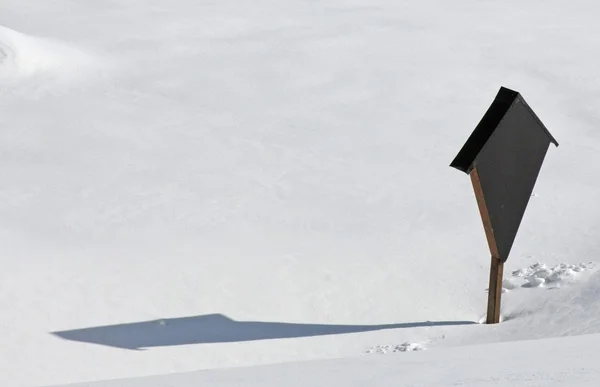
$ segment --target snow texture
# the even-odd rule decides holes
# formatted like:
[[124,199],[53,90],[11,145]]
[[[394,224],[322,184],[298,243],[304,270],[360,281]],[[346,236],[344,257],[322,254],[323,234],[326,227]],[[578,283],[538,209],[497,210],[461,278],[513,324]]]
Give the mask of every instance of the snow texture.
[[405,352],[420,351],[426,349],[422,344],[418,343],[412,343],[406,342],[399,345],[379,345],[372,348],[367,351],[367,353],[374,353],[383,354],[399,352]]
[[561,284],[574,282],[577,278],[579,273],[582,273],[594,267],[593,261],[588,263],[572,264],[563,263],[550,267],[546,264],[536,263],[522,269],[515,270],[503,280],[503,291],[513,290],[519,287],[528,288],[544,286],[559,288]]

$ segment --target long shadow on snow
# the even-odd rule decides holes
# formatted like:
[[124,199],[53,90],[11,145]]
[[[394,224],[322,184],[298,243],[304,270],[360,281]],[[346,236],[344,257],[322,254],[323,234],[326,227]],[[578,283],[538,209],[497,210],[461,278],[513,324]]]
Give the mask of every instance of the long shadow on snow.
[[380,325],[335,325],[245,321],[235,321],[221,314],[211,314],[196,316],[104,326],[72,330],[52,332],[51,333],[63,339],[134,350],[152,347],[214,343],[222,343],[261,340],[305,337],[354,333],[388,329],[475,324],[469,321],[448,321],[404,323]]

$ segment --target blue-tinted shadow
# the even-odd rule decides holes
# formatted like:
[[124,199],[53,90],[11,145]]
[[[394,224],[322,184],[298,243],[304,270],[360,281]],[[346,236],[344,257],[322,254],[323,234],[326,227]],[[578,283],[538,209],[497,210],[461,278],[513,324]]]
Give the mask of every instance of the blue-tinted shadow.
[[89,343],[134,350],[153,347],[196,344],[221,343],[305,337],[354,333],[389,329],[476,324],[470,321],[433,321],[379,325],[336,325],[246,321],[235,321],[221,314],[206,315],[122,324],[53,332],[56,336],[68,340]]

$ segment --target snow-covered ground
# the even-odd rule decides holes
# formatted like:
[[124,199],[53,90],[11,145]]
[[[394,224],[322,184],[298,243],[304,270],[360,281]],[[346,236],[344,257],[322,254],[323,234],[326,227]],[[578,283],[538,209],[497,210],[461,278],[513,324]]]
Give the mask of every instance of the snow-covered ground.
[[[600,168],[600,79],[596,65],[600,44],[595,1],[530,1],[336,0],[317,2],[296,0],[146,1],[2,0],[0,12],[0,386],[40,386],[325,358],[359,357],[334,363],[354,374],[368,366],[389,368],[419,356],[462,357],[459,346],[600,332],[599,216]],[[549,151],[505,271],[503,323],[494,327],[477,324],[484,315],[489,263],[487,245],[468,177],[448,166],[502,85],[520,91],[562,146]],[[550,365],[572,355],[558,348],[544,353]],[[536,343],[516,344],[526,354]],[[402,378],[384,383],[411,385]]]
[[223,371],[204,371],[134,379],[79,384],[68,387],[160,387],[167,386],[186,387],[207,386],[222,387],[245,386],[287,386],[291,387],[320,386],[399,386],[440,387],[455,386],[532,387],[536,386],[569,387],[588,387],[597,386],[600,375],[600,365],[597,360],[597,349],[600,344],[600,335],[574,337],[471,346],[374,358],[352,358],[254,367]]

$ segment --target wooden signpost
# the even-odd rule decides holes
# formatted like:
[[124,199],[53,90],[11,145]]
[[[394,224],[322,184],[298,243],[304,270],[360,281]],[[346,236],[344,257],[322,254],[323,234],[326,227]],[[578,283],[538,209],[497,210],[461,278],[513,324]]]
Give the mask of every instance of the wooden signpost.
[[550,143],[558,144],[537,116],[518,92],[502,87],[489,108],[467,141],[451,164],[455,168],[470,175],[491,255],[491,263],[487,315],[487,324],[498,323],[500,319],[501,294],[504,263],[508,257]]

